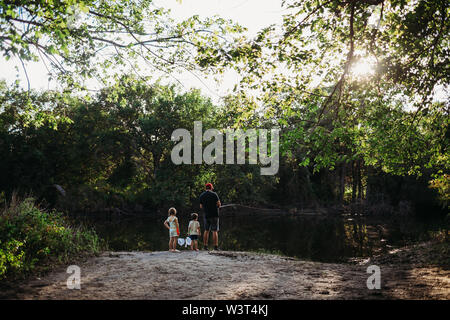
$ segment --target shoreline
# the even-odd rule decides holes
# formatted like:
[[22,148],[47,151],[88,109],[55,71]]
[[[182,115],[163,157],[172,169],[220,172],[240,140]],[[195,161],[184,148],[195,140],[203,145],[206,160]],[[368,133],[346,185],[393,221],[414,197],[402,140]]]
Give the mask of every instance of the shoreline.
[[[174,253],[166,251],[144,252],[103,252],[99,256],[90,258],[80,263],[81,273],[81,290],[68,290],[66,284],[67,278],[66,267],[59,267],[42,277],[33,277],[2,293],[1,299],[27,299],[90,300],[105,299],[119,300],[123,299],[176,300],[188,299],[195,300],[244,300],[262,299],[274,300],[297,299],[435,299],[450,300],[450,266],[427,263],[428,255],[417,256],[418,251],[434,250],[434,244],[429,242],[403,248],[390,254],[359,261],[355,263],[326,263],[302,260],[273,254],[231,251],[201,251],[197,252],[185,251]],[[381,290],[369,290],[366,283],[368,278],[367,267],[375,263],[381,268]],[[443,244],[445,249],[449,244]]]

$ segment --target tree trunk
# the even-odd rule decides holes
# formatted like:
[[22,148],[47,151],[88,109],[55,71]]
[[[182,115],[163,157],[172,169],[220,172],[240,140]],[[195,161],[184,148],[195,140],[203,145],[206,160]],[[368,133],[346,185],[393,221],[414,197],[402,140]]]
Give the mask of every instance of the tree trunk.
[[363,192],[362,177],[362,164],[363,166],[362,160],[358,160],[357,165],[357,170],[358,182],[357,180],[358,186],[358,198],[359,200],[363,200],[364,196]]
[[357,161],[352,161],[352,199],[352,203],[354,203],[356,198],[357,192],[358,181],[357,166]]
[[341,205],[342,205],[344,201],[345,185],[345,163],[343,163],[341,167],[340,178],[340,184],[339,201]]

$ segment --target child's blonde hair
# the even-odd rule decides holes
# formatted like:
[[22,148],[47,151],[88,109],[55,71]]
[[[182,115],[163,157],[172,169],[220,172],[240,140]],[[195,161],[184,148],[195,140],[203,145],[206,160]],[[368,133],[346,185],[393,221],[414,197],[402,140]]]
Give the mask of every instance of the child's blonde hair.
[[176,215],[177,211],[174,207],[171,207],[168,211],[168,215]]

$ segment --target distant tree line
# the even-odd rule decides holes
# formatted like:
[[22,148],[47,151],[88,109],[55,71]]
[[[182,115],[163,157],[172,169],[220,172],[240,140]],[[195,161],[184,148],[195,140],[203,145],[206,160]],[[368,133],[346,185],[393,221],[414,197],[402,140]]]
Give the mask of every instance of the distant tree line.
[[[414,176],[404,177],[385,173],[379,167],[367,165],[357,159],[349,159],[336,168],[317,168],[313,163],[305,163],[305,154],[313,155],[315,148],[289,148],[293,130],[282,126],[279,173],[273,176],[262,176],[258,165],[206,165],[173,165],[170,154],[175,142],[171,141],[171,134],[177,127],[192,130],[194,121],[203,121],[203,130],[210,128],[269,128],[275,120],[255,115],[249,121],[241,122],[237,116],[242,106],[235,96],[225,99],[224,105],[218,106],[195,90],[182,93],[174,86],[165,86],[125,76],[113,86],[106,88],[95,94],[80,96],[52,91],[43,92],[25,91],[15,87],[0,86],[0,191],[3,200],[8,200],[14,192],[25,195],[30,193],[51,206],[59,206],[69,211],[93,212],[116,208],[150,212],[170,205],[188,208],[197,207],[197,198],[206,182],[213,182],[224,203],[238,203],[271,207],[302,208],[368,202],[385,203],[396,207],[402,200],[426,208],[439,205],[437,192],[429,188],[430,172],[423,171],[420,180]],[[56,186],[61,186],[65,191],[65,197],[57,191]]]

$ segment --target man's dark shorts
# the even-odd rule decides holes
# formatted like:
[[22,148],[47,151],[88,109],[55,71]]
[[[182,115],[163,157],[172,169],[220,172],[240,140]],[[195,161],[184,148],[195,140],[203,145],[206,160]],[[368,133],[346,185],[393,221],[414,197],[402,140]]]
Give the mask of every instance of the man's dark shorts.
[[207,231],[219,231],[219,218],[217,217],[204,217],[204,230]]

